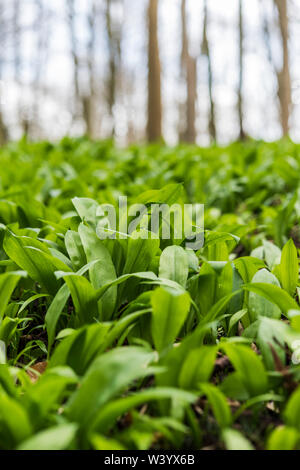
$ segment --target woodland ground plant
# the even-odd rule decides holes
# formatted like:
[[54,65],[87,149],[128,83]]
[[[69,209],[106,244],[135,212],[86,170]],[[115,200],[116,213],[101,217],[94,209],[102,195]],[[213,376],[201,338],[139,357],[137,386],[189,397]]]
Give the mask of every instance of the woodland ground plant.
[[[59,143],[19,141],[0,149],[0,449],[60,450],[71,449],[117,450],[170,449],[300,449],[300,308],[299,304],[300,192],[300,147],[288,140],[269,144],[251,141],[220,147],[203,148],[181,145],[175,148],[158,145],[116,148],[111,141],[93,142],[86,139],[64,139]],[[147,209],[149,231],[151,222],[151,204],[205,204],[204,245],[195,251],[185,245],[185,236],[164,238],[159,225],[158,237],[142,238],[135,232],[126,237],[100,239],[97,233],[99,204],[109,204],[117,208],[116,200],[126,196],[130,205],[142,203]]]

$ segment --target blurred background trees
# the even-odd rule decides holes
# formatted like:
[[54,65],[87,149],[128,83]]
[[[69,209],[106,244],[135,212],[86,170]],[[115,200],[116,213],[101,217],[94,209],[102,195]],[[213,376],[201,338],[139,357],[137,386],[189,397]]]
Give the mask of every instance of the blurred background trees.
[[219,0],[97,0],[0,0],[0,144],[25,134],[32,139],[50,138],[57,139],[65,135],[87,135],[94,138],[114,138],[121,144],[144,140],[154,141],[163,139],[172,144],[178,141],[205,144],[216,141],[222,143],[248,136],[270,140],[289,135],[296,140],[300,138],[299,101],[300,78],[299,41],[300,4],[295,0],[232,0],[226,3]]
[[287,0],[275,0],[275,4],[278,12],[278,16],[281,39],[282,57],[282,67],[276,72],[278,83],[278,95],[280,106],[280,117],[283,135],[289,135],[289,124],[291,101],[291,80],[290,75],[289,52],[289,28],[288,9]]

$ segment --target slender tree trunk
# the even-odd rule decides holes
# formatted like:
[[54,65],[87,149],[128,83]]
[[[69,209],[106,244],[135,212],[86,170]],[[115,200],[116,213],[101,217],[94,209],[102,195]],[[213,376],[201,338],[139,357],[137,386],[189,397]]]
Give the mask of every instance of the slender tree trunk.
[[48,32],[47,29],[47,15],[46,8],[42,0],[36,0],[35,3],[37,11],[34,28],[36,36],[36,54],[34,64],[35,64],[34,79],[33,77],[32,87],[34,91],[34,97],[31,116],[26,116],[28,123],[27,122],[28,133],[35,138],[41,138],[41,129],[39,123],[40,103],[43,98],[43,84],[42,80],[43,76],[43,70],[45,63],[47,51]]
[[88,48],[87,55],[87,64],[89,83],[89,94],[83,98],[83,110],[84,118],[86,125],[86,131],[88,136],[92,138],[94,135],[94,121],[95,115],[94,110],[95,110],[94,106],[96,97],[95,68],[96,39],[96,4],[95,0],[91,0],[90,8],[88,16],[89,34]]
[[268,60],[271,66],[275,69],[272,52],[271,45],[271,36],[268,19],[264,8],[263,0],[260,0],[261,10],[262,23],[264,40],[267,54]]
[[77,41],[75,25],[75,18],[76,14],[75,9],[75,4],[74,0],[67,0],[68,12],[68,21],[71,43],[71,54],[73,65],[73,80],[74,84],[75,100],[73,120],[75,120],[80,116],[81,112],[81,96],[80,87],[79,68],[80,64],[79,63],[79,59],[77,47]]
[[278,85],[278,95],[281,113],[281,123],[283,135],[286,136],[289,134],[289,121],[291,109],[291,81],[289,63],[289,33],[287,0],[274,0],[278,11],[280,32],[281,32],[282,48],[282,69],[277,73]]
[[239,0],[239,73],[238,96],[238,104],[239,130],[239,139],[244,140],[246,136],[245,135],[244,127],[243,112],[243,92],[244,70],[244,38],[243,15],[243,0]]
[[20,0],[14,0],[13,5],[13,37],[14,59],[14,79],[18,87],[18,93],[17,114],[18,124],[21,124],[22,120],[21,89],[22,85],[21,80],[21,52],[20,48],[21,44],[20,31]]
[[14,9],[13,18],[13,27],[14,59],[14,76],[16,82],[19,82],[20,76],[21,55],[20,50],[20,0],[14,0],[13,4],[14,6],[13,11]]
[[196,120],[196,112],[197,90],[197,62],[195,58],[189,56],[187,67],[187,85],[188,89],[187,110],[187,133],[186,138],[187,142],[191,143],[195,143],[196,139],[196,128],[195,124]]
[[1,146],[5,145],[8,141],[9,136],[7,127],[4,121],[2,110],[0,110],[0,146]]
[[162,136],[162,114],[161,91],[161,69],[159,53],[158,34],[158,0],[149,0],[148,17],[148,29],[149,33],[148,44],[148,113],[147,134],[149,142],[159,140]]
[[210,50],[207,31],[208,29],[208,17],[207,0],[205,0],[204,5],[204,21],[203,34],[202,49],[202,53],[207,57],[208,69],[208,82],[210,103],[209,124],[209,133],[212,141],[216,142],[217,138],[216,126],[215,113],[215,105],[213,95],[213,77],[211,59]]
[[196,114],[197,86],[197,66],[195,58],[191,57],[189,50],[189,45],[186,21],[186,0],[182,0],[181,5],[182,36],[182,43],[181,64],[183,80],[185,80],[187,93],[187,99],[184,108],[184,128],[181,137],[184,141],[191,143],[195,143],[196,137],[196,130],[195,126]]
[[117,90],[118,74],[120,70],[121,54],[121,25],[116,29],[113,25],[113,20],[111,14],[111,0],[106,0],[106,24],[108,44],[109,54],[109,74],[107,88],[107,101],[109,113],[112,121],[112,136],[116,135],[115,134],[115,130],[114,115],[113,109],[116,102],[117,96]]

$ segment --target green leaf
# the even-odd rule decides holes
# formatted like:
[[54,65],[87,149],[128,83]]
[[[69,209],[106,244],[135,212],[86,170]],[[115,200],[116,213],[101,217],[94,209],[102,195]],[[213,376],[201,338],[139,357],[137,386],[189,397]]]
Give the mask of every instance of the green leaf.
[[61,369],[57,368],[48,369],[48,366],[46,371],[32,387],[29,387],[23,397],[22,402],[29,411],[31,423],[35,429],[39,429],[53,410],[57,410],[60,404],[65,400],[68,395],[67,388],[78,384],[78,378],[71,369],[65,368]]
[[[251,317],[253,322],[259,315],[267,316],[273,318],[280,318],[280,313],[282,312],[286,313],[290,310],[297,309],[298,305],[289,294],[277,285],[264,282],[253,282],[256,281],[255,276],[252,283],[244,285],[244,289],[250,291],[249,302],[249,314],[251,311]],[[260,276],[258,280],[263,279],[266,281],[266,276]],[[268,278],[271,282],[271,279],[268,275]]]
[[226,310],[227,314],[231,315],[237,312],[242,309],[243,305],[243,292],[241,288],[243,281],[234,264],[230,262],[228,262],[223,269],[219,279],[218,296],[222,298],[229,294],[233,293],[237,293],[230,301]]
[[190,270],[194,272],[198,272],[199,270],[199,260],[196,254],[192,249],[186,248],[185,251],[187,257],[189,270]]
[[230,233],[223,232],[217,231],[219,232],[211,231],[206,231],[205,234],[205,246],[212,247],[210,246],[221,244],[226,241],[230,241],[234,240],[237,244],[240,240],[240,238]]
[[99,434],[93,434],[90,438],[90,440],[95,451],[96,450],[107,450],[105,451],[112,450],[126,450],[126,447],[125,447],[118,441],[114,439],[111,439]]
[[242,380],[241,375],[236,372],[228,373],[220,385],[221,391],[228,397],[234,400],[244,401],[248,399],[250,395]]
[[[48,354],[50,354],[51,350],[55,337],[56,327],[59,319],[62,313],[70,294],[70,290],[67,284],[64,284],[59,290],[55,296],[52,302],[47,311],[45,318],[45,322],[47,330],[48,338]],[[81,268],[76,274],[80,276],[84,274],[91,266],[94,262],[91,262]]]
[[54,342],[57,323],[68,299],[70,294],[69,286],[65,283],[58,291],[48,309],[45,318],[45,322],[47,330],[48,338],[48,352],[50,355],[51,348]]
[[298,281],[298,277],[299,267],[298,263],[297,250],[292,239],[290,239],[283,248],[282,252],[280,265],[277,268],[276,273],[278,272],[280,282],[283,287],[292,297],[295,293]]
[[[157,281],[158,279],[156,275],[154,273],[150,272],[137,272],[135,273],[122,275],[113,281],[107,283],[103,286],[98,289],[97,288],[96,294],[97,300],[101,299],[108,289],[123,283],[131,278],[136,278],[140,280],[142,279],[144,280]],[[56,273],[61,276],[61,273]]]
[[75,197],[72,201],[73,204],[82,221],[91,224],[95,229],[96,227],[97,219],[96,214],[97,216],[97,210],[99,206],[97,202],[92,199],[88,198],[81,198]]
[[193,390],[197,388],[200,383],[208,381],[213,371],[218,348],[217,346],[203,346],[201,347],[190,351],[184,362],[179,375],[179,386],[184,389]]
[[50,296],[47,294],[35,294],[22,303],[22,305],[18,312],[18,315],[24,311],[30,304],[36,300],[40,299],[41,298],[45,298]]
[[273,370],[275,367],[274,358],[271,349],[271,345],[284,365],[286,361],[285,343],[291,348],[294,342],[300,341],[300,335],[292,329],[289,325],[282,321],[271,319],[266,317],[262,317],[244,331],[243,336],[250,338],[257,343],[264,359],[265,364],[268,369]]
[[[123,271],[123,275],[146,271],[148,270],[152,259],[154,258],[159,248],[160,240],[154,239],[130,238],[128,242],[126,259]],[[133,282],[131,279],[131,282],[123,285],[119,290],[119,295],[122,301],[126,300],[124,299],[130,300],[136,296],[137,281]]]
[[74,231],[68,230],[65,236],[65,245],[74,268],[76,270],[80,269],[83,266],[87,264],[85,253],[82,244],[80,237],[78,233]]
[[181,285],[185,288],[189,270],[187,254],[183,248],[179,246],[170,246],[164,249],[160,257],[159,272],[159,277],[168,279],[176,282]]
[[153,291],[151,298],[151,304],[153,309],[151,327],[152,335],[155,346],[158,351],[162,351],[166,347],[173,343],[180,331],[187,317],[190,307],[190,295],[186,292],[182,293],[177,291],[168,290],[162,287],[160,287]]
[[6,349],[6,343],[5,345],[4,341],[0,340],[0,365],[6,364],[7,360]]
[[280,426],[272,431],[268,439],[267,444],[267,450],[295,450],[299,441],[300,437],[298,430],[292,427],[284,426]]
[[0,418],[1,426],[8,438],[10,439],[13,446],[16,445],[31,435],[33,431],[30,421],[29,417],[24,407],[16,400],[10,397],[3,393],[0,393]]
[[[92,286],[90,282],[84,277],[74,273],[65,273],[63,277],[70,291],[75,308],[76,314],[76,321],[78,326],[82,326],[86,324],[91,323],[99,317],[98,312],[97,298],[96,291]],[[67,295],[64,291],[63,296]],[[65,299],[63,297],[62,301]]]
[[[260,316],[265,316],[273,318],[280,318],[281,312],[280,308],[273,302],[260,295],[256,292],[249,289],[250,291],[249,299],[248,303],[250,319],[253,321]],[[255,274],[250,285],[261,283],[273,285],[280,289],[280,284],[276,277],[266,269],[262,269]]]
[[182,184],[170,184],[165,186],[159,190],[150,190],[143,193],[137,197],[136,203],[145,204],[155,203],[171,205],[179,201],[183,193],[183,188]]
[[19,324],[23,321],[23,319],[15,318],[5,317],[2,321],[0,325],[0,340],[4,342],[7,346],[15,333]]
[[244,309],[237,312],[233,315],[230,318],[228,329],[228,336],[234,327],[248,312],[248,310],[246,309]]
[[207,314],[203,318],[199,324],[202,325],[212,322],[221,315],[223,314],[226,309],[227,306],[234,297],[240,293],[240,291],[238,290],[234,292],[223,297],[216,302],[211,308]]
[[11,369],[5,365],[4,364],[0,364],[0,386],[3,391],[9,396],[13,398],[16,398],[18,393],[17,394],[18,391],[16,387],[15,388],[15,383],[14,378],[11,372]]
[[48,293],[55,294],[59,287],[59,284],[54,275],[56,268],[54,264],[49,260],[49,256],[47,257],[41,249],[30,250],[29,247],[38,248],[42,245],[42,249],[45,250],[44,245],[36,240],[26,237],[19,237],[14,235],[10,232],[6,230],[3,246],[6,253],[17,265],[27,272],[30,277],[41,284]]
[[276,265],[280,263],[281,254],[281,250],[277,246],[272,243],[268,241],[264,240],[263,242],[263,246],[257,248],[251,252],[251,257],[258,258],[262,260],[265,260],[267,265],[271,271]]
[[254,450],[254,447],[238,430],[228,428],[223,430],[222,435],[227,450]]
[[260,358],[248,346],[231,343],[223,343],[221,346],[227,356],[234,367],[242,383],[247,390],[250,396],[260,395],[266,392],[268,388],[268,380],[265,368]]
[[[87,262],[98,261],[92,265],[89,272],[91,282],[94,288],[97,289],[110,282],[116,280],[116,272],[109,252],[103,243],[92,229],[82,224],[81,223],[78,230],[87,259]],[[117,299],[117,287],[115,286],[105,293],[101,299],[101,306],[102,312],[100,317],[104,320],[109,320],[113,314]]]
[[166,399],[171,399],[179,403],[187,404],[192,403],[196,400],[196,395],[186,391],[165,387],[157,387],[155,388],[142,391],[127,397],[112,401],[101,408],[96,416],[95,415],[94,421],[91,425],[91,429],[98,432],[106,432],[115,424],[115,420],[120,416],[121,416],[128,411],[145,403],[153,401],[160,401]]
[[281,254],[281,250],[274,244],[268,241],[264,240],[263,243],[264,255],[264,259],[265,259],[267,264],[271,271],[276,265],[280,263]]
[[112,346],[113,342],[117,340],[128,328],[140,318],[145,315],[151,313],[152,309],[143,309],[130,314],[123,318],[117,321],[107,334],[102,347],[101,350],[104,351],[108,348]]
[[276,401],[280,402],[284,401],[284,399],[281,395],[277,395],[273,393],[267,393],[260,395],[247,399],[237,410],[234,414],[234,420],[237,420],[247,408],[249,408],[259,404],[262,404],[266,402],[276,402]]
[[298,387],[293,393],[289,399],[289,400],[284,411],[284,415],[285,421],[287,425],[296,428],[299,432],[300,430],[300,387]]
[[34,436],[24,441],[18,446],[18,450],[36,450],[34,451],[49,450],[53,451],[56,450],[64,450],[69,449],[72,443],[74,442],[78,427],[75,423],[71,423],[69,424],[63,424],[51,427],[34,435]]
[[290,323],[292,327],[295,331],[300,332],[300,308],[296,309],[293,309],[288,311],[288,318],[290,319]]
[[226,399],[225,395],[215,386],[209,383],[201,384],[201,389],[202,393],[206,395],[207,399],[209,402],[216,420],[221,428],[226,428],[230,426],[232,421],[231,411]]
[[67,337],[57,346],[52,355],[48,368],[66,365],[70,367],[79,375],[83,375],[91,363],[100,352],[106,338],[110,325],[108,324],[94,324],[82,328],[76,331]]
[[196,304],[199,307],[202,318],[207,314],[212,307],[215,299],[215,295],[216,289],[217,278],[216,274],[214,270],[208,263],[204,263],[200,269],[200,273],[194,276],[188,280],[187,284],[187,288]]
[[249,283],[251,282],[253,277],[259,269],[264,268],[265,266],[264,262],[252,257],[242,257],[235,260],[234,259],[234,264],[238,271],[244,282],[245,283]]
[[16,272],[9,272],[0,274],[0,322],[3,317],[6,308],[13,292],[21,277],[26,277],[27,273],[23,271],[18,271]]
[[98,410],[109,400],[122,391],[133,381],[148,374],[147,367],[150,362],[154,360],[154,354],[138,347],[124,347],[117,348],[101,356],[94,360],[84,377],[80,388],[73,395],[67,406],[67,414],[71,419],[84,425],[88,424]]

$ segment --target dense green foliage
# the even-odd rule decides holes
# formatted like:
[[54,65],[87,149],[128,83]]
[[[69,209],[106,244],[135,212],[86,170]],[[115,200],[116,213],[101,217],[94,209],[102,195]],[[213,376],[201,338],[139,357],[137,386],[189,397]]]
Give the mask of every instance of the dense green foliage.
[[[168,147],[152,146],[118,150],[109,142],[92,143],[86,140],[64,140],[59,144],[19,142],[0,151],[0,449],[166,449],[170,448],[285,449],[300,448],[300,366],[300,321],[298,264],[300,199],[300,147],[288,141],[271,144],[249,142],[224,148]],[[132,236],[125,240],[100,240],[95,232],[97,203],[115,203],[120,195],[128,195],[130,203],[205,203],[205,246],[195,253],[184,248],[183,241],[142,239]]]

